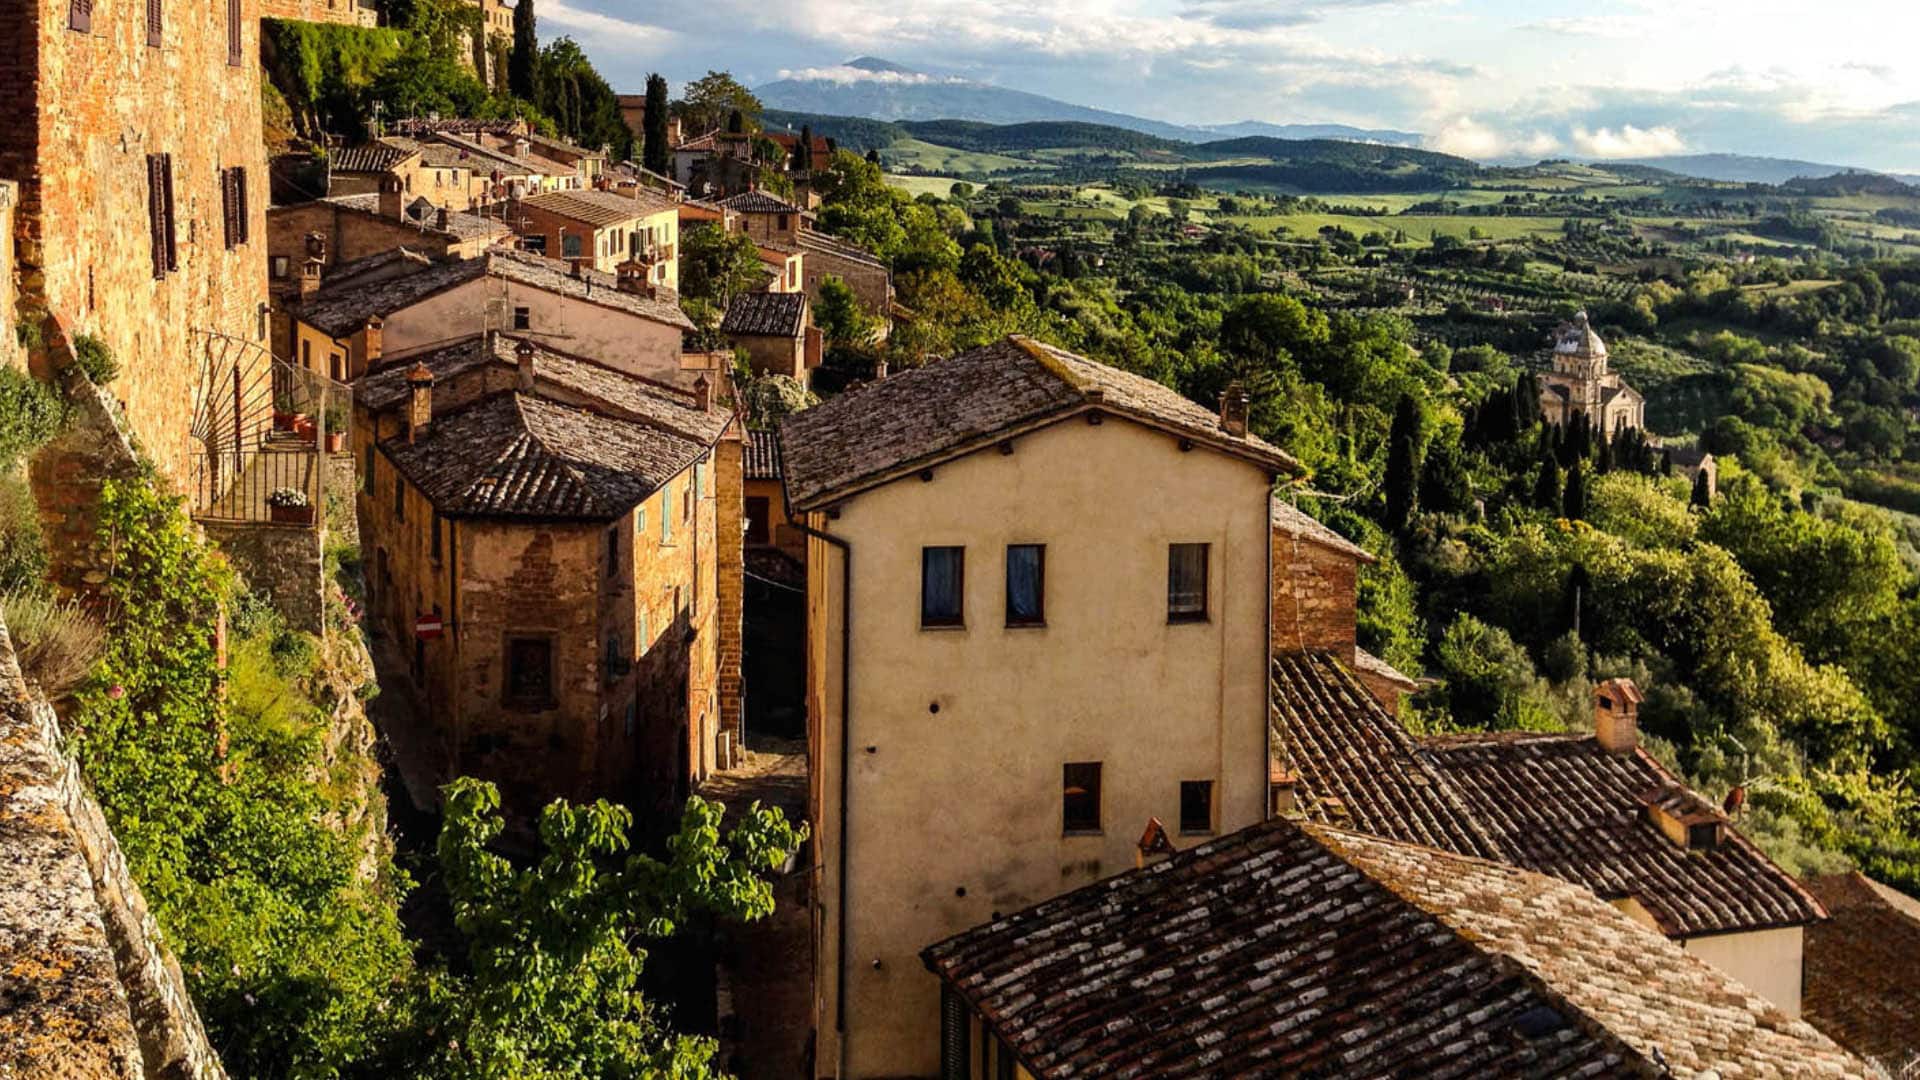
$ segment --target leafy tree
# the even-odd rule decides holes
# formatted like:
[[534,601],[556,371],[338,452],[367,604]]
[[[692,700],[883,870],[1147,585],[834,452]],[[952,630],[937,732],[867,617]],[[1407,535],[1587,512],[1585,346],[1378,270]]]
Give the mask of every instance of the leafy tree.
[[670,937],[697,915],[756,921],[773,912],[774,892],[766,875],[792,854],[806,838],[805,826],[790,826],[780,811],[753,805],[738,824],[723,831],[723,807],[692,797],[664,860],[630,850],[631,813],[603,800],[584,806],[557,800],[544,810],[537,825],[542,852],[536,864],[520,868],[491,849],[505,829],[494,785],[464,777],[449,784],[438,852],[458,927],[466,940],[468,973],[445,975],[434,996],[445,1038],[434,1072],[451,1077],[713,1077],[714,1041],[675,1033],[638,989],[647,954],[641,943]]
[[687,84],[675,108],[690,136],[696,136],[726,128],[732,131],[731,118],[738,113],[740,117],[740,131],[758,130],[762,104],[754,95],[727,72],[710,70],[706,75]]
[[728,232],[715,225],[707,224],[690,228],[682,234],[680,242],[680,283],[682,297],[714,302],[723,312],[734,297],[755,287],[763,272],[757,245],[744,233]]
[[1419,454],[1420,424],[1419,407],[1410,396],[1403,396],[1396,408],[1388,441],[1388,456],[1385,481],[1385,523],[1390,531],[1399,532],[1405,528],[1415,508],[1420,481],[1420,458]]
[[1456,725],[1490,729],[1554,730],[1557,726],[1546,686],[1538,676],[1526,651],[1505,631],[1463,612],[1448,626],[1434,650],[1444,688],[1441,700]]
[[796,146],[793,161],[793,167],[796,171],[809,172],[813,169],[813,133],[810,125],[803,124]]
[[775,374],[756,377],[746,381],[742,394],[747,406],[750,426],[758,428],[773,428],[786,416],[818,404],[819,399],[805,386],[791,376]]
[[1695,474],[1690,501],[1692,506],[1702,509],[1710,509],[1712,502],[1712,492],[1706,470],[1702,469]]
[[669,116],[668,83],[664,77],[656,73],[647,78],[643,123],[644,142],[642,167],[657,174],[668,175],[671,169],[671,148],[668,137]]
[[821,281],[818,299],[813,308],[814,318],[829,345],[863,347],[871,343],[878,329],[877,321],[864,310],[850,286],[837,276],[828,275]]
[[513,15],[513,50],[510,58],[508,80],[513,94],[524,101],[535,102],[540,99],[539,74],[539,51],[533,0],[517,0]]

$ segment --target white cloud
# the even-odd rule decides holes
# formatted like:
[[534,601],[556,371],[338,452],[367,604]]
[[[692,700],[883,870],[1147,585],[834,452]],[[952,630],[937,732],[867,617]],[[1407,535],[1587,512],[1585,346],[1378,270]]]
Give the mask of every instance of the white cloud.
[[1571,143],[1581,155],[1596,158],[1658,157],[1683,153],[1687,148],[1684,140],[1674,128],[1667,126],[1643,128],[1624,123],[1618,129],[1603,127],[1591,130],[1577,125],[1571,131]]
[[632,21],[590,10],[574,7],[560,0],[542,0],[538,8],[537,18],[543,22],[551,22],[578,32],[585,36],[619,37],[622,46],[659,45],[674,36],[674,31],[664,27]]
[[877,83],[897,85],[957,85],[968,81],[959,77],[930,75],[925,73],[882,70],[871,70],[843,65],[780,70],[778,78],[806,81],[822,81],[845,85],[857,83]]
[[1426,148],[1461,157],[1482,161],[1506,158],[1540,158],[1548,156],[1560,148],[1562,142],[1549,132],[1506,133],[1496,130],[1470,117],[1463,116],[1454,119],[1425,139]]

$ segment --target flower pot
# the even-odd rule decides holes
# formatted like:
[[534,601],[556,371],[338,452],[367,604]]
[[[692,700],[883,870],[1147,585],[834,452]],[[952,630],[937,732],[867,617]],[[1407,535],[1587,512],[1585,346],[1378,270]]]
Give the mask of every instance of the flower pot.
[[326,452],[331,453],[340,453],[344,449],[345,437],[345,432],[333,431],[326,435]]
[[280,523],[306,525],[312,524],[313,520],[314,508],[310,506],[270,506],[271,520],[275,523]]
[[297,414],[290,412],[282,412],[277,410],[272,413],[273,428],[278,431],[291,431],[294,426]]
[[302,441],[313,443],[317,436],[317,425],[310,417],[300,416],[295,419],[295,433]]

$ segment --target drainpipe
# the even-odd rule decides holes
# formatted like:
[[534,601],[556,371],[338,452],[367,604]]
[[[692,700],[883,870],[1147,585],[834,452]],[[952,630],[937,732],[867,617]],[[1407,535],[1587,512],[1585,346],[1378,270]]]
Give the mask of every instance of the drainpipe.
[[836,999],[835,1022],[838,1061],[835,1076],[844,1076],[847,1056],[845,1026],[847,912],[848,908],[848,810],[850,743],[849,723],[851,658],[850,639],[851,546],[849,541],[816,528],[793,516],[791,503],[787,503],[789,521],[803,533],[839,549],[841,554],[840,702],[838,847],[837,858],[837,902]]

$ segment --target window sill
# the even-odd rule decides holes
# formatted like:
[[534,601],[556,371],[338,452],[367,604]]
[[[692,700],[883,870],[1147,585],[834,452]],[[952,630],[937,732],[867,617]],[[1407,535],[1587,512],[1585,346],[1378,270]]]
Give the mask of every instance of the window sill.
[[1096,838],[1104,836],[1104,831],[1100,829],[1065,829],[1062,834],[1063,839],[1070,838],[1084,838],[1091,837]]
[[963,622],[948,623],[923,623],[918,628],[923,631],[962,631],[968,628]]
[[1212,829],[1197,830],[1181,829],[1177,835],[1184,837],[1212,837],[1217,835],[1216,831]]
[[1167,619],[1167,625],[1184,625],[1205,624],[1211,621],[1206,614],[1186,615],[1176,615],[1170,614]]
[[1040,629],[1046,628],[1047,624],[1043,619],[1039,621],[1022,621],[1016,622],[1010,621],[1005,624],[1005,628],[1011,630]]

